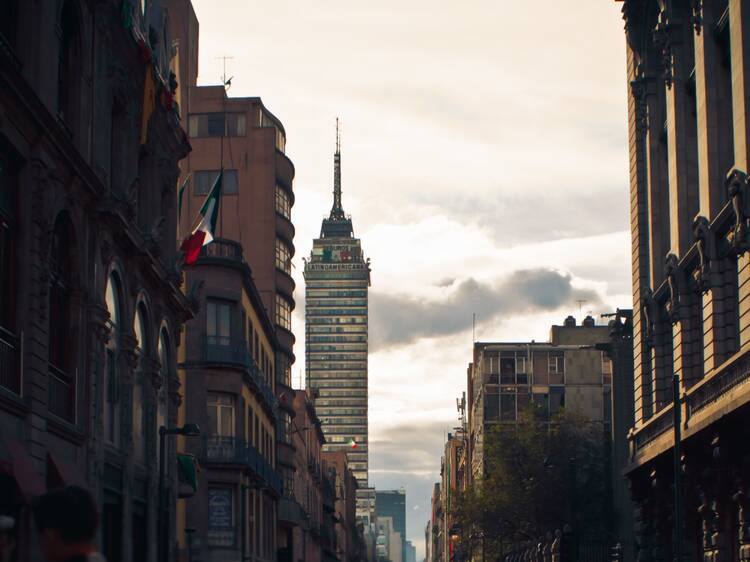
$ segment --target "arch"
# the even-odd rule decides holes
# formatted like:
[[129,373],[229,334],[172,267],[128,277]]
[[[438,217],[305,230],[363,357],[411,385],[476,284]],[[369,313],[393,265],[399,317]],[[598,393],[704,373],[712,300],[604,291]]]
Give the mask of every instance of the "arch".
[[142,293],[137,300],[135,310],[133,322],[133,329],[137,342],[136,350],[137,358],[137,363],[132,390],[132,410],[131,414],[134,458],[139,462],[146,462],[146,421],[148,408],[145,407],[147,394],[144,367],[145,360],[150,356],[152,348],[151,341],[151,331],[149,319],[149,311],[146,294]]
[[110,335],[105,348],[104,390],[103,397],[104,436],[107,441],[118,447],[120,440],[120,399],[119,353],[124,322],[123,305],[123,291],[122,278],[114,266],[110,268],[106,281],[104,303],[109,314],[108,325],[110,329]]

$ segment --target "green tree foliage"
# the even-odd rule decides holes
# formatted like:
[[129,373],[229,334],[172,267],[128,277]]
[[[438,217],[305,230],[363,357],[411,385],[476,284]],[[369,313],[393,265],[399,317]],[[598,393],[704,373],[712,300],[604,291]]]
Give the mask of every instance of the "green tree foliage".
[[577,533],[603,537],[610,527],[610,479],[607,438],[601,423],[591,423],[571,414],[562,413],[551,422],[542,422],[530,409],[517,424],[498,424],[484,436],[485,477],[460,494],[453,513],[462,531],[462,551],[476,553],[484,547],[486,561],[499,558],[508,548],[544,537],[567,524]]

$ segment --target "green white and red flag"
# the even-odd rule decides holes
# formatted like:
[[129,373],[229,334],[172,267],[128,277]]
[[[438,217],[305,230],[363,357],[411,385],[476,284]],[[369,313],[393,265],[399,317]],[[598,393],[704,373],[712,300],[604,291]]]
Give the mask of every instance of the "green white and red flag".
[[358,446],[354,438],[350,438],[348,442],[349,447],[353,449],[356,449]]
[[223,168],[219,173],[199,212],[200,221],[193,231],[191,235],[182,242],[181,249],[185,254],[185,265],[193,265],[197,260],[200,254],[202,247],[213,241],[215,232],[218,215],[223,175]]

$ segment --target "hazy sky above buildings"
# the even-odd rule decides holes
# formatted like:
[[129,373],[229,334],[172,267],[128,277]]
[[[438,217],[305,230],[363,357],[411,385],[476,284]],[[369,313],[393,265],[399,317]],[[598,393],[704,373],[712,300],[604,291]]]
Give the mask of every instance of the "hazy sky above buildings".
[[[287,153],[296,165],[295,196],[297,307],[293,320],[298,342],[304,342],[304,286],[301,263],[331,206],[335,116],[342,120],[343,203],[372,262],[370,386],[371,484],[383,488],[407,488],[408,536],[416,545],[421,559],[432,484],[438,479],[444,434],[458,422],[455,401],[465,387],[466,367],[471,358],[472,312],[477,314],[476,337],[481,340],[545,340],[551,325],[580,310],[598,313],[630,305],[625,59],[620,5],[611,0],[539,1],[332,0],[309,2],[294,0],[193,0],[200,23],[200,84],[219,83],[223,55],[230,56],[226,73],[233,77],[230,96],[259,96],[287,128]],[[304,369],[304,348],[298,343],[295,385]]]

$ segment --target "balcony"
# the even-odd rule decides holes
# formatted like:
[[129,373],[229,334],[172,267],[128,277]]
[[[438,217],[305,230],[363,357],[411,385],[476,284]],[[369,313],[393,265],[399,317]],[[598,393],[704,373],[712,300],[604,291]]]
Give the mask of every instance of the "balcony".
[[199,259],[206,258],[220,259],[238,263],[244,263],[243,252],[242,246],[237,242],[232,240],[221,238],[214,238],[213,242],[207,245],[202,247],[199,257]]
[[20,372],[18,362],[18,350],[16,337],[10,332],[0,327],[0,386],[5,388],[16,394],[20,394],[21,388],[21,383]]
[[62,419],[71,423],[75,423],[75,409],[76,383],[75,379],[51,364],[49,364],[48,391],[48,410],[53,414]]
[[239,465],[252,472],[261,483],[278,495],[281,495],[281,478],[275,470],[253,445],[238,437],[213,436],[204,437],[203,446],[203,461],[206,465],[213,464],[232,464]]
[[286,497],[282,497],[278,503],[278,519],[280,523],[295,526],[301,523],[303,516],[301,507],[297,501],[292,498]]
[[219,336],[204,336],[202,343],[203,350],[202,359],[208,363],[225,365],[239,368],[244,371],[256,389],[258,394],[262,398],[273,413],[273,417],[276,417],[278,402],[271,387],[265,379],[264,375],[251,355],[246,340]]

